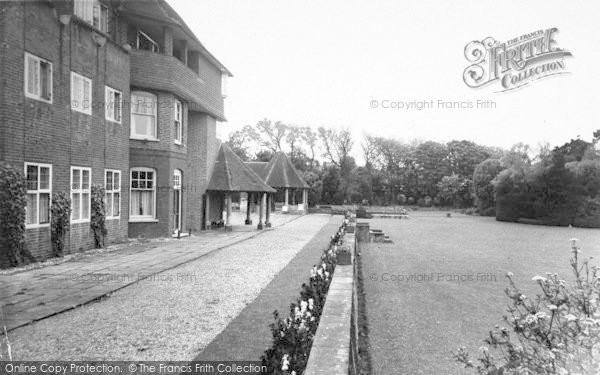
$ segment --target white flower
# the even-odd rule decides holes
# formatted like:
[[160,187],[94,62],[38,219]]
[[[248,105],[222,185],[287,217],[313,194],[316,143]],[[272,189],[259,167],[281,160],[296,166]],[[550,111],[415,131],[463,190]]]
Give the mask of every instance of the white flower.
[[571,238],[570,240],[573,244],[574,246],[578,241],[579,243],[579,239],[575,238]]
[[539,312],[535,314],[535,317],[538,319],[545,319],[547,316],[548,315],[544,312]]
[[575,321],[577,320],[577,317],[575,315],[571,314],[567,314],[566,316],[565,314],[565,318],[566,318],[568,322]]
[[289,368],[289,358],[288,354],[284,354],[282,358],[282,371],[287,371]]
[[488,348],[484,346],[480,347],[479,349],[482,353],[486,353],[488,352]]
[[296,371],[294,369],[291,373],[291,375],[296,375]]
[[525,319],[525,322],[530,325],[533,324],[537,323],[537,317],[534,315],[529,314]]
[[309,298],[308,300],[309,310],[313,310],[314,304],[314,300],[313,298]]
[[552,311],[557,310],[557,306],[553,304],[549,305],[548,304],[547,308]]
[[537,275],[533,277],[532,280],[535,281],[546,281],[546,278],[545,278],[541,276]]
[[513,277],[513,273],[511,272],[507,272],[506,276],[509,277]]

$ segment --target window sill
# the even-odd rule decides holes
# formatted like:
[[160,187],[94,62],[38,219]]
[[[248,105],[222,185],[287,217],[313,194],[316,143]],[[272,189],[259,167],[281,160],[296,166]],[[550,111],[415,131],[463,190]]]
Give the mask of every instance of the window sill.
[[43,224],[26,224],[26,230],[31,229],[48,228],[50,227],[50,223],[45,223]]
[[73,107],[71,107],[71,109],[74,113],[75,112],[91,116],[92,114],[92,112],[90,111],[86,111],[88,112],[81,110],[79,110]]
[[130,136],[130,140],[148,141],[151,142],[159,142],[159,139],[155,138],[151,138],[135,136]]
[[120,220],[120,216],[112,216],[108,217],[108,216],[104,219],[109,220]]
[[81,224],[88,223],[88,224],[90,223],[90,219],[82,219],[78,220],[71,220],[71,224]]
[[25,96],[27,98],[45,103],[49,104],[53,104],[53,103],[52,99],[45,99],[42,97],[41,97],[26,93]]
[[117,124],[121,125],[122,123],[123,122],[119,120],[119,121],[113,119],[107,118],[105,118],[106,121]]
[[130,218],[129,221],[129,223],[155,223],[159,222],[159,220],[154,218]]

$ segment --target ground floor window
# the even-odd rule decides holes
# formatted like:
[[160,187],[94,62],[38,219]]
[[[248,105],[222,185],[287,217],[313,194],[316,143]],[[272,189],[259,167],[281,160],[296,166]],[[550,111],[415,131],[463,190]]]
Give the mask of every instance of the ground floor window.
[[71,167],[71,222],[75,223],[80,222],[85,222],[90,220],[91,196],[90,192],[91,180],[91,169],[83,167]]
[[136,168],[131,169],[130,184],[130,219],[134,220],[155,219],[155,204],[156,190],[155,183],[156,175],[154,169],[144,168]]
[[48,164],[30,163],[25,163],[25,171],[27,195],[26,218],[26,225],[29,227],[40,225],[47,225],[50,220],[50,205],[52,173],[52,166]]
[[120,171],[116,170],[105,170],[105,210],[107,219],[118,218],[120,217],[121,175]]

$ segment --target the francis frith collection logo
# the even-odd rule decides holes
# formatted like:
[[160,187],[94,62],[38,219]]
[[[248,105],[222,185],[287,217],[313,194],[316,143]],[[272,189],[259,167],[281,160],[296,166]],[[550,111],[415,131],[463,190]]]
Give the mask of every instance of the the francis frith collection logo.
[[500,88],[497,92],[507,91],[522,87],[539,79],[567,73],[564,58],[572,56],[570,51],[560,48],[555,39],[558,29],[552,28],[543,30],[539,30],[512,39],[506,42],[500,42],[491,37],[486,38],[481,41],[473,41],[467,44],[464,51],[465,58],[471,63],[464,71],[463,78],[466,85],[473,88],[477,88],[498,82]]

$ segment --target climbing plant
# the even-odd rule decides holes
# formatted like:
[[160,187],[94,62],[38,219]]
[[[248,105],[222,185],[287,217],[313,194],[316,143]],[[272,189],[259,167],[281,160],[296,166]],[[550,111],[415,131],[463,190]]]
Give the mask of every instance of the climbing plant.
[[67,193],[63,192],[58,192],[53,194],[51,208],[51,238],[53,255],[62,257],[65,243],[65,234],[69,231],[70,227],[71,201]]
[[104,247],[104,239],[108,232],[106,228],[105,219],[106,221],[105,206],[104,201],[105,191],[104,186],[97,184],[93,184],[91,188],[91,221],[90,225],[94,235],[95,245],[96,248],[100,248]]
[[26,189],[24,176],[16,169],[6,162],[0,161],[0,267],[6,267],[17,266],[33,258],[26,250],[24,241],[27,199],[26,201]]

